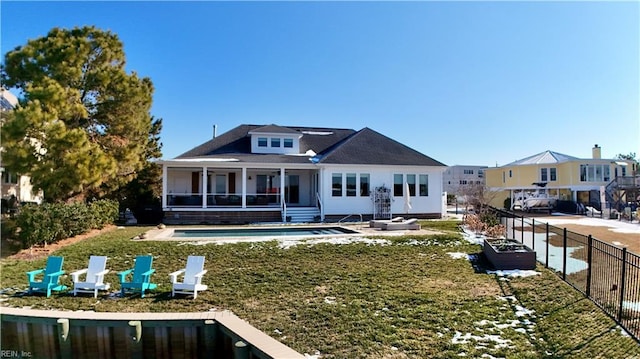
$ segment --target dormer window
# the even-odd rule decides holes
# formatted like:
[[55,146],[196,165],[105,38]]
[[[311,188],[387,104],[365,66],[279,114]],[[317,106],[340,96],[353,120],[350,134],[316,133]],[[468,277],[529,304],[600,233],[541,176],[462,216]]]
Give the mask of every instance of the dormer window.
[[301,132],[287,127],[283,127],[275,125],[267,125],[253,130],[248,133],[251,138],[251,153],[300,155],[300,139],[303,135]]

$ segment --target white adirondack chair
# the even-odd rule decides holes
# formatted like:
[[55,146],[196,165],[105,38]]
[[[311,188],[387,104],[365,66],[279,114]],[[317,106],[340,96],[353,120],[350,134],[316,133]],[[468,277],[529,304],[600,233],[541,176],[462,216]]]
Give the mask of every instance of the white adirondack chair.
[[[207,289],[207,285],[201,283],[203,275],[208,271],[204,269],[205,256],[188,256],[186,267],[170,274],[172,285],[172,298],[176,294],[182,294],[193,295],[193,299],[196,299],[198,291],[203,291]],[[178,277],[183,274],[183,281],[179,283]]]
[[[110,271],[106,269],[105,270],[107,258],[106,256],[91,256],[89,260],[89,264],[87,268],[71,273],[74,286],[73,292],[75,297],[79,293],[93,293],[96,299],[99,290],[107,290],[111,287],[109,283],[104,283],[104,276]],[[80,277],[84,274],[86,274],[83,282]]]

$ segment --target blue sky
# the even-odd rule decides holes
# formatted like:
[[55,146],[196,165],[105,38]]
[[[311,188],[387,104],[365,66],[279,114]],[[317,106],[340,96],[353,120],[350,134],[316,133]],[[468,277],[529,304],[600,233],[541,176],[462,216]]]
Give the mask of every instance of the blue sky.
[[91,25],[116,33],[124,43],[128,70],[151,79],[155,87],[152,115],[163,118],[162,138],[164,158],[172,158],[211,138],[215,123],[219,134],[243,123],[354,128],[369,127],[446,164],[501,165],[547,150],[588,158],[595,143],[602,147],[602,156],[611,158],[620,153],[640,152],[640,2],[224,2],[25,2],[1,1],[1,54],[43,35],[52,28]]

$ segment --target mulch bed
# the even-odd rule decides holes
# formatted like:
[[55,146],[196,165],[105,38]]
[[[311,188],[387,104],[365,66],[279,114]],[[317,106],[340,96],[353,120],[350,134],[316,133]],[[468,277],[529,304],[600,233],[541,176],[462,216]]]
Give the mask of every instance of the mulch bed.
[[99,235],[103,233],[112,231],[118,228],[114,225],[109,225],[102,229],[94,229],[84,234],[65,239],[54,243],[41,246],[35,246],[31,248],[21,250],[15,254],[8,256],[7,258],[13,259],[34,260],[46,257],[55,251],[65,246],[76,243],[85,239]]

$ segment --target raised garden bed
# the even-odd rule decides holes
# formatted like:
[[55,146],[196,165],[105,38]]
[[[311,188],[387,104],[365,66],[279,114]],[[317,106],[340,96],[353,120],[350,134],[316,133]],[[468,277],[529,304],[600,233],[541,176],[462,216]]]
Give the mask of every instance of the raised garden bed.
[[521,243],[513,240],[499,239],[484,239],[483,252],[491,264],[497,269],[504,270],[521,269],[528,270],[535,269],[536,265],[536,253],[532,249]]

